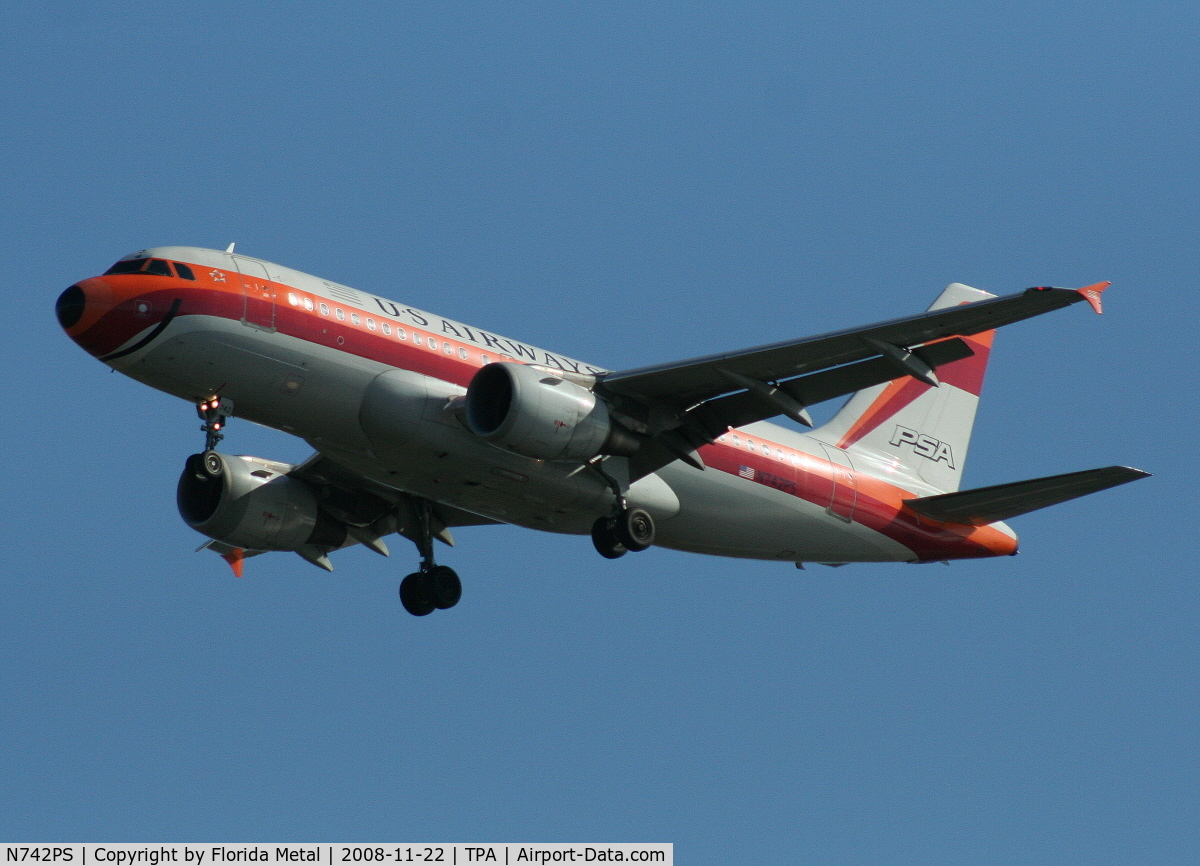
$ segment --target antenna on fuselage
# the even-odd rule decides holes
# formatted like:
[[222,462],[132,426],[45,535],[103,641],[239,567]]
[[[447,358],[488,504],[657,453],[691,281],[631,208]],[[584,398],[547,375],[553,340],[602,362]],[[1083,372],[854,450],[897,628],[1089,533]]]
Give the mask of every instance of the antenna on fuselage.
[[225,251],[228,255],[234,253],[235,245],[236,247],[236,242],[229,245]]

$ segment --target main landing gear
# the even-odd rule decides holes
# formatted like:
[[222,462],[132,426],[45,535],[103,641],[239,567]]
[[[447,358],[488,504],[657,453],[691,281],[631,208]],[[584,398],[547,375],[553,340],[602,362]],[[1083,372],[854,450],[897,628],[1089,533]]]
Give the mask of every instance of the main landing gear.
[[595,548],[605,558],[616,559],[628,552],[641,552],[653,544],[655,533],[654,523],[650,515],[642,509],[621,508],[615,515],[598,518],[592,526],[591,535]]
[[596,550],[605,558],[616,559],[631,551],[638,552],[645,550],[653,544],[655,536],[655,524],[650,514],[641,508],[629,508],[618,482],[595,462],[592,466],[612,488],[615,498],[613,510],[609,516],[598,518],[592,526],[591,535]]
[[399,595],[402,604],[406,611],[415,616],[425,616],[437,609],[448,609],[457,604],[462,594],[461,582],[455,571],[447,566],[432,565],[427,568],[423,562],[421,570],[408,575],[400,584]]
[[426,499],[418,499],[414,502],[417,524],[412,535],[422,558],[419,570],[405,577],[398,588],[401,603],[407,612],[415,616],[425,616],[437,609],[449,609],[458,603],[462,594],[462,585],[457,573],[449,567],[436,565],[434,557],[431,504]]

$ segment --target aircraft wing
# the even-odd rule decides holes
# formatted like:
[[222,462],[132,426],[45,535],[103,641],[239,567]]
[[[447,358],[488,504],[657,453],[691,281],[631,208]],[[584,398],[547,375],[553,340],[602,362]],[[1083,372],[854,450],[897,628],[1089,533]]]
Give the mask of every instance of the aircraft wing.
[[1084,301],[1100,312],[1100,293],[1110,284],[1100,283],[1080,289],[1042,287],[863,327],[672,363],[603,374],[595,388],[631,419],[647,440],[629,463],[635,479],[680,458],[702,469],[696,449],[723,434],[727,428],[783,414],[811,427],[804,407],[907,375],[936,385],[935,367],[972,354],[964,342],[953,337],[973,335]]
[[940,521],[977,525],[982,525],[1003,520],[1149,476],[1146,472],[1128,467],[1114,466],[969,490],[905,500],[905,504],[921,515]]
[[[360,543],[383,555],[390,555],[382,537],[395,532],[419,544],[423,515],[427,515],[432,536],[450,546],[455,544],[448,527],[456,526],[490,524],[499,522],[430,500],[425,510],[419,497],[376,482],[347,466],[318,452],[286,473],[291,477],[304,482],[316,492],[321,509],[346,527],[346,537],[342,547]],[[242,577],[244,560],[267,551],[243,549],[211,538],[196,550],[213,550],[227,561],[238,578]],[[296,550],[307,560],[332,572],[332,567],[326,556],[307,555],[301,550]]]
[[[371,523],[389,512],[395,513],[399,519],[398,533],[405,534],[408,500],[415,497],[373,481],[339,462],[317,451],[289,474],[321,492],[321,507],[348,524],[361,526]],[[434,534],[452,546],[454,541],[444,529],[448,527],[493,524],[497,521],[437,502],[432,502],[433,515],[443,532]]]
[[897,347],[910,347],[953,335],[967,336],[1056,310],[1087,299],[1083,290],[1043,287],[1028,289],[1020,293],[834,333],[766,345],[735,352],[711,355],[679,362],[610,373],[602,378],[602,389],[636,398],[685,407],[733,389],[721,369],[762,381],[785,379],[882,354],[868,340]]

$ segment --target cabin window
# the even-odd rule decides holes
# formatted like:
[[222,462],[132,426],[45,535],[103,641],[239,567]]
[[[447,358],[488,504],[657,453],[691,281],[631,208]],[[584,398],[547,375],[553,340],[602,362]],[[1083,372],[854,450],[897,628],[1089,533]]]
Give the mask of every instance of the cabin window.
[[372,318],[368,317],[366,321],[367,328],[372,331],[376,331],[376,323]]
[[329,314],[329,309],[328,305],[324,303],[320,303],[319,308],[321,315],[328,316]]
[[287,297],[288,301],[291,306],[298,306],[300,302],[298,296],[293,293],[288,293]]
[[396,330],[398,338],[402,340],[406,340],[407,336],[406,330],[398,326]]
[[178,276],[184,279],[195,281],[196,278],[191,268],[186,264],[175,261],[174,266]]
[[481,354],[480,359],[482,364],[486,365],[486,364],[490,363],[488,355],[484,354]]
[[346,317],[344,311],[340,308],[335,308],[335,314],[337,319],[344,321]]
[[315,307],[314,301],[310,298],[306,297],[303,300],[303,305],[307,311],[313,311]]
[[413,336],[413,340],[414,344],[419,346],[423,345],[423,340],[422,336],[418,333],[414,332]]
[[361,321],[360,316],[356,313],[351,313],[351,320],[352,324],[356,326],[359,325]]
[[445,342],[442,347],[444,352],[449,355],[452,355],[454,351],[454,347],[449,342]]
[[733,439],[733,444],[737,447],[741,447],[741,441],[739,436],[735,435],[731,438]]
[[390,336],[391,332],[391,328],[389,324],[385,322],[381,324],[382,334]]
[[460,347],[458,353],[461,359],[466,360],[468,356],[467,349]]

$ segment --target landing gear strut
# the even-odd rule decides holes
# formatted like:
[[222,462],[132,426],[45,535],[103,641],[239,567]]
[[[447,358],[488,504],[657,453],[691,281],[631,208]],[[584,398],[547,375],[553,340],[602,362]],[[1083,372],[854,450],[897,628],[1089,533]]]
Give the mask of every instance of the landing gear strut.
[[224,436],[220,431],[225,425],[227,418],[233,414],[233,402],[227,399],[214,396],[197,405],[197,413],[204,423],[200,428],[206,436],[205,452],[213,451]]
[[426,499],[418,499],[413,503],[417,524],[412,535],[422,559],[419,570],[405,577],[399,587],[400,601],[406,611],[415,616],[425,616],[437,609],[447,609],[456,605],[462,596],[462,585],[457,573],[449,567],[436,565],[434,557],[431,504]]

